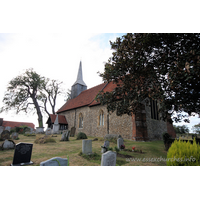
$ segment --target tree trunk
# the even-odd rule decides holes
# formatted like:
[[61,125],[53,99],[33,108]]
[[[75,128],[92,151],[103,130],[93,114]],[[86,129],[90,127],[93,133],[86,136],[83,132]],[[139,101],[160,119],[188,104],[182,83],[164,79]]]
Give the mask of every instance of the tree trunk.
[[39,127],[42,128],[43,126],[43,117],[38,103],[36,98],[33,96],[32,95],[32,99],[36,109],[37,110],[38,120]]

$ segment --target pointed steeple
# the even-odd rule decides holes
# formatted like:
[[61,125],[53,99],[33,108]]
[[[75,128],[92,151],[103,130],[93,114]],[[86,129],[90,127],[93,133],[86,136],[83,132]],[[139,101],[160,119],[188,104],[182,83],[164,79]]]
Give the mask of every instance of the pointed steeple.
[[87,86],[83,80],[82,67],[82,63],[80,60],[80,63],[78,73],[76,82],[72,85],[71,92],[71,97],[72,99],[76,97],[83,91],[87,89]]
[[86,86],[85,82],[83,80],[82,67],[82,62],[80,61],[79,69],[78,72],[77,79],[75,83],[72,85],[79,84],[85,86]]

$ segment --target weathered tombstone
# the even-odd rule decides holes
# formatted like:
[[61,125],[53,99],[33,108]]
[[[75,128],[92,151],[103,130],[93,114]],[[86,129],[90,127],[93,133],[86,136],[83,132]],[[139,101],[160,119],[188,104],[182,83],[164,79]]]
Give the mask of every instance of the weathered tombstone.
[[2,147],[4,149],[14,149],[15,147],[15,143],[11,140],[7,140],[7,139],[3,142]]
[[76,128],[74,127],[72,127],[70,132],[70,136],[72,137],[76,136],[75,135]]
[[105,147],[108,148],[109,148],[109,141],[105,141],[104,144]]
[[103,146],[101,146],[101,153],[104,153],[108,150],[109,146],[109,141],[105,141]]
[[15,147],[14,157],[13,160],[13,164],[12,162],[11,166],[18,166],[32,164],[34,163],[31,161],[31,157],[33,144],[27,143],[18,143]]
[[0,126],[0,134],[3,132],[4,128],[3,126]]
[[66,131],[62,133],[61,141],[69,141],[69,131]]
[[88,155],[88,154],[92,154],[92,140],[82,140],[82,153]]
[[120,150],[121,149],[121,145],[124,145],[123,139],[122,138],[118,138],[117,141],[117,146]]
[[101,166],[116,166],[116,153],[111,151],[107,151],[106,153],[102,154],[101,162]]
[[51,128],[47,128],[45,132],[46,135],[50,135],[52,133],[52,129]]
[[11,136],[11,139],[15,140],[18,139],[18,133],[17,132],[13,132]]
[[55,157],[53,158],[52,158],[48,160],[44,161],[40,163],[40,166],[68,166],[68,159],[66,158]]
[[8,130],[4,130],[0,135],[0,139],[3,140],[10,139],[10,132]]
[[10,131],[11,129],[12,128],[8,126],[4,128],[6,129],[4,130],[6,130]]
[[31,130],[30,131],[32,135],[33,129],[32,127],[27,127]]
[[36,127],[36,134],[44,133],[44,127]]

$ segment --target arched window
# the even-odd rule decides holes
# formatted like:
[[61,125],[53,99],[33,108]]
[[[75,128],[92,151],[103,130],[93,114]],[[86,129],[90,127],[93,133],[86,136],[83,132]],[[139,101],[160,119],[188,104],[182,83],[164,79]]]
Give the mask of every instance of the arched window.
[[101,110],[99,114],[99,126],[104,126],[104,112]]
[[79,128],[83,128],[83,116],[81,112],[79,115]]

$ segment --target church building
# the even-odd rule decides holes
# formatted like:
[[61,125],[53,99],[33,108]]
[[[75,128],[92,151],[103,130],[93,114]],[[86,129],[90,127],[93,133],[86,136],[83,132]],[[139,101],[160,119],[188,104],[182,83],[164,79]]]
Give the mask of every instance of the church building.
[[107,134],[117,134],[121,135],[125,139],[129,139],[137,141],[146,141],[151,140],[162,139],[162,134],[167,132],[173,137],[175,137],[175,132],[173,128],[172,124],[166,121],[159,120],[158,106],[157,102],[146,99],[141,106],[141,112],[130,116],[129,115],[117,116],[115,112],[111,114],[108,113],[106,105],[101,105],[100,102],[95,101],[96,95],[101,91],[108,92],[113,90],[117,86],[111,82],[109,83],[103,83],[87,90],[87,86],[83,80],[82,67],[82,63],[80,62],[77,79],[75,83],[72,85],[71,92],[71,99],[66,102],[57,112],[58,116],[59,115],[65,116],[68,124],[68,130],[74,130],[76,135],[80,132],[84,132],[87,136],[103,137]]

